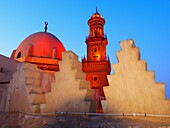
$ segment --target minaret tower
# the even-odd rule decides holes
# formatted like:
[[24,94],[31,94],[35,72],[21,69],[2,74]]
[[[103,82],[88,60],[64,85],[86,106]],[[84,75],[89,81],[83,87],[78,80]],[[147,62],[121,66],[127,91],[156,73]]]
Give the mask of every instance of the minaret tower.
[[96,7],[96,11],[91,17],[88,21],[89,29],[89,35],[86,39],[87,51],[87,58],[85,57],[83,58],[82,63],[82,69],[85,73],[86,71],[86,78],[89,82],[90,80],[90,87],[91,89],[95,89],[95,95],[94,97],[97,102],[97,112],[102,112],[101,101],[101,100],[106,98],[105,97],[103,90],[103,86],[108,86],[107,74],[108,75],[109,75],[111,70],[109,57],[106,57],[106,47],[108,43],[107,38],[104,34],[104,27],[105,21],[99,13],[98,12]]

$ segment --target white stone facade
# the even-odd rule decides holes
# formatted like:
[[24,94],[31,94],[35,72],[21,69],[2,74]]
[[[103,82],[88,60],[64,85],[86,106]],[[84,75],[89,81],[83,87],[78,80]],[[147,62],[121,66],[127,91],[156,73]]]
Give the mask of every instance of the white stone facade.
[[107,106],[105,112],[108,113],[141,113],[162,114],[170,114],[170,100],[166,100],[165,96],[164,83],[159,83],[155,82],[154,73],[153,71],[148,71],[146,61],[140,60],[140,55],[139,48],[136,48],[136,47],[133,40],[126,40],[120,42],[121,50],[116,52],[117,60],[118,58],[118,63],[112,65],[113,71],[114,69],[114,74],[110,75],[108,75],[109,86],[104,88],[105,96],[106,96]]

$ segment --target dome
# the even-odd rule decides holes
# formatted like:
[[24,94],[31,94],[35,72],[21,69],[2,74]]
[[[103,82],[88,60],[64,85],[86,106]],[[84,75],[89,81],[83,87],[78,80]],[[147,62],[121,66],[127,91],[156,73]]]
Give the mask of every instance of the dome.
[[62,52],[66,51],[63,45],[59,39],[52,34],[47,32],[37,32],[27,37],[27,38],[23,40],[16,50],[14,55],[14,59],[25,57],[30,56],[28,57],[45,58],[50,58],[57,59],[61,60],[62,58]]
[[97,12],[95,13],[90,17],[93,18],[102,18],[102,16]]
[[[89,26],[94,25],[94,21],[95,23],[95,24],[100,22],[101,24],[105,24],[105,21],[103,17],[98,13],[97,9],[96,7],[96,11],[91,17],[88,21],[88,25],[91,25]],[[97,22],[96,23],[96,21],[97,21]]]

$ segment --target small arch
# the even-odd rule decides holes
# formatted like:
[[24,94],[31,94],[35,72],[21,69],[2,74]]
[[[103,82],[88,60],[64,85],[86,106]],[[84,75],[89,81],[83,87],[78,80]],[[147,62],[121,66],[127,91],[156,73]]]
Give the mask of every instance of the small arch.
[[97,50],[97,48],[94,48],[94,52],[98,51]]
[[93,52],[97,52],[98,51],[98,47],[97,46],[93,46]]
[[100,81],[98,75],[93,75],[95,76],[92,76],[91,88],[96,89],[94,88],[99,88],[100,86]]
[[20,51],[17,55],[17,58],[21,58],[21,53]]
[[95,31],[95,37],[97,37],[97,31]]

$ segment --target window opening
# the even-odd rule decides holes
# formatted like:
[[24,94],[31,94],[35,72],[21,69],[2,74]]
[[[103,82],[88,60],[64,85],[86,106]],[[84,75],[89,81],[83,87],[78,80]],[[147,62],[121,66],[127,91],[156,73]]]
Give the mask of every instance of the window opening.
[[17,56],[17,58],[21,58],[21,52],[19,52]]

